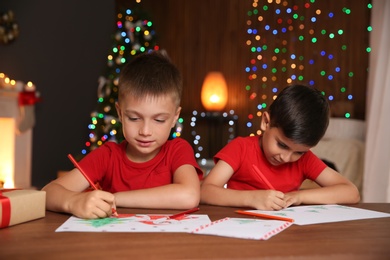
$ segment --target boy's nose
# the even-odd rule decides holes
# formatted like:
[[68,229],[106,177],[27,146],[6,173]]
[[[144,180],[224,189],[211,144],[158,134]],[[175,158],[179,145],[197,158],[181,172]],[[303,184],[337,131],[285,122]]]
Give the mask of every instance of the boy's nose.
[[139,132],[139,134],[142,135],[146,136],[151,135],[151,129],[147,123],[145,123],[140,127]]
[[286,153],[282,153],[280,156],[281,159],[283,163],[285,163],[290,162],[292,154],[292,152],[284,152]]

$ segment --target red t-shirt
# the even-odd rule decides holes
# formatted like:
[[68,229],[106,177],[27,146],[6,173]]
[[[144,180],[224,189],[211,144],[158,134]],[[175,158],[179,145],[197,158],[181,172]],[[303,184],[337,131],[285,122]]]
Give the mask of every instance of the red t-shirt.
[[160,152],[152,159],[143,163],[136,163],[129,160],[126,155],[126,150],[127,142],[125,141],[119,144],[112,142],[108,142],[97,149],[92,151],[80,161],[80,165],[87,173],[92,182],[98,182],[103,190],[113,193],[123,191],[142,189],[156,187],[173,183],[173,176],[176,169],[183,165],[188,164],[194,166],[200,179],[202,178],[203,174],[195,159],[193,150],[189,143],[183,139],[179,138],[175,138],[166,142],[161,148]]
[[286,192],[298,190],[302,183],[306,179],[315,180],[323,170],[327,167],[325,163],[310,151],[306,152],[298,161],[277,166],[273,166],[268,162],[260,148],[259,141],[260,136],[251,136],[249,137],[238,137],[233,140],[218,152],[214,157],[214,161],[223,160],[233,168],[234,172],[230,179],[227,183],[227,187],[232,189],[241,190],[269,189],[269,187],[257,177],[252,165],[255,164],[276,190]]

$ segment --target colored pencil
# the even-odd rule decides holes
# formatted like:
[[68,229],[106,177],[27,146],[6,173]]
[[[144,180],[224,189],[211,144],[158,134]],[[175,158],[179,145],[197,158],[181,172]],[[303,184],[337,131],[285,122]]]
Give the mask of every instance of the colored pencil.
[[247,211],[241,210],[237,210],[234,212],[241,214],[253,216],[264,218],[278,220],[286,221],[290,222],[294,222],[294,219],[289,218],[280,216],[271,215],[260,213]]
[[186,214],[192,213],[197,211],[200,209],[198,208],[193,208],[182,212],[180,212],[176,214],[169,216],[168,219],[176,219]]
[[263,182],[267,185],[269,189],[275,190],[275,188],[273,186],[268,180],[265,176],[254,163],[252,166],[254,170]]
[[77,169],[82,173],[85,178],[89,183],[91,187],[95,190],[99,190],[98,189],[94,183],[92,182],[88,176],[80,166],[71,154],[68,154],[68,157]]
[[[95,190],[99,190],[98,189],[94,183],[91,180],[85,172],[77,162],[71,154],[68,154],[68,157],[74,165],[82,174],[89,183],[91,187]],[[112,210],[112,214],[115,216],[118,216],[118,214],[115,208],[113,206]]]

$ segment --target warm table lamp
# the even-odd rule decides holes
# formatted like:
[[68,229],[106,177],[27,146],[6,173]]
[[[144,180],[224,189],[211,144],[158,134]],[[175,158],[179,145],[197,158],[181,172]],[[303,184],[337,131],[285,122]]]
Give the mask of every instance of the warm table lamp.
[[227,84],[223,75],[221,72],[209,72],[206,76],[204,80],[201,92],[201,101],[204,107],[208,111],[222,111],[225,107],[227,102],[228,96]]

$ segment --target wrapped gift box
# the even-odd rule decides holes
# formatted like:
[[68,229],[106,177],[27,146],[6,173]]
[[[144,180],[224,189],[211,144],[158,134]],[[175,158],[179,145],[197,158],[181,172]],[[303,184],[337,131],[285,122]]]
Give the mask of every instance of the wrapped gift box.
[[2,228],[14,225],[36,219],[44,217],[46,211],[45,207],[46,199],[46,191],[28,190],[5,190],[7,189],[1,190],[0,188],[0,228]]

